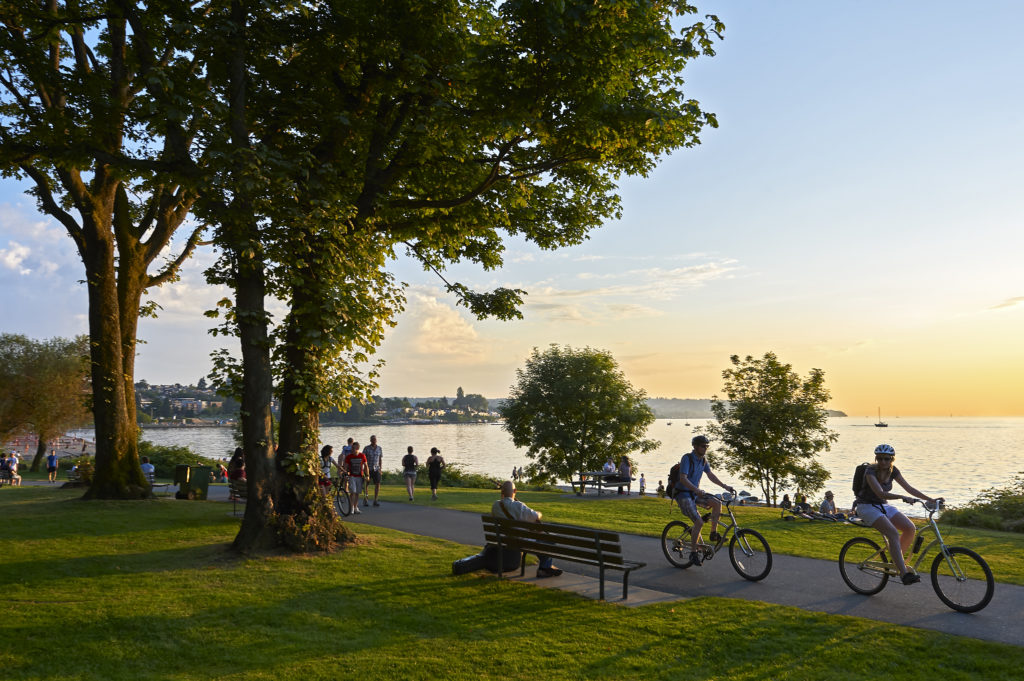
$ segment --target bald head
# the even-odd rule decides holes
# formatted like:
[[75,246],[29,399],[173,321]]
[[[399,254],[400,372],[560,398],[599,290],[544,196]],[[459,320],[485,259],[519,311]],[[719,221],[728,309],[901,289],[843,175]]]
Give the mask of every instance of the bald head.
[[516,490],[514,482],[510,480],[507,480],[502,483],[501,488],[501,495],[504,497],[514,497]]

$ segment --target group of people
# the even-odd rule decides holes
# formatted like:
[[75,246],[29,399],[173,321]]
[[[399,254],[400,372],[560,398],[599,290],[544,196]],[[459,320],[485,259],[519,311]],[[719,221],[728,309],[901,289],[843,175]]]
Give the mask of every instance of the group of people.
[[[354,512],[359,515],[358,496],[365,491],[368,498],[369,485],[374,484],[373,507],[381,506],[379,498],[383,466],[383,451],[377,440],[376,435],[371,435],[369,444],[364,447],[352,438],[348,439],[336,461],[333,455],[333,446],[325,445],[321,450],[321,469],[320,484],[325,487],[331,485],[331,467],[335,467],[343,477],[347,477],[347,489]],[[419,465],[419,461],[412,446],[408,446],[407,453],[401,460],[402,472],[410,502],[414,500],[415,486]],[[433,501],[437,499],[437,492],[445,462],[438,447],[432,447],[426,464]],[[364,497],[364,506],[369,506],[369,500]]]
[[15,450],[11,450],[10,454],[8,455],[0,451],[0,486],[7,484],[15,486],[20,486],[22,479],[18,472],[18,468],[20,460]]

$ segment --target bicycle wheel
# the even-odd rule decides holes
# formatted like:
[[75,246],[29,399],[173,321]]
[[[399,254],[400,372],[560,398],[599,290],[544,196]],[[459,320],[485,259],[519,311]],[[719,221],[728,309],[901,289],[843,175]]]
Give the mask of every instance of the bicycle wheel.
[[839,555],[839,566],[842,577],[849,588],[858,593],[865,595],[872,595],[882,591],[890,577],[884,568],[888,561],[885,552],[872,540],[861,537],[857,537],[848,541],[843,547]]
[[976,612],[987,606],[994,594],[994,579],[991,571],[985,560],[972,550],[961,547],[948,547],[949,560],[940,552],[931,565],[931,579],[933,587],[940,600],[949,607],[960,612],[969,613]]
[[347,517],[351,512],[351,501],[349,496],[342,485],[335,490],[333,504],[335,510],[341,517]]
[[753,530],[744,529],[736,532],[730,541],[729,550],[729,555],[731,563],[740,576],[750,581],[758,581],[765,578],[771,570],[773,562],[772,552],[767,542],[761,534]]
[[686,522],[676,520],[666,524],[662,534],[662,549],[669,562],[675,567],[684,569],[690,567],[692,563],[690,556],[691,550],[690,546],[691,528]]

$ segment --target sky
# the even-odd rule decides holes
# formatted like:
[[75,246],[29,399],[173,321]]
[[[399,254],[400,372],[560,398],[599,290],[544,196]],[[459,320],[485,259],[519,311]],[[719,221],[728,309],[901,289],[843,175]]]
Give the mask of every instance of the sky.
[[[745,1],[696,2],[702,13],[717,13],[727,27],[715,57],[697,60],[686,70],[687,94],[717,115],[721,127],[704,131],[701,145],[666,156],[650,177],[622,180],[623,219],[609,222],[578,247],[547,252],[515,239],[506,243],[505,266],[495,273],[458,265],[450,276],[481,290],[499,285],[528,290],[523,321],[478,321],[456,305],[436,277],[403,258],[392,264],[397,277],[408,284],[408,306],[378,352],[386,361],[378,393],[399,396],[454,396],[457,388],[491,397],[504,397],[532,349],[555,343],[609,349],[629,380],[653,397],[706,398],[718,393],[731,355],[760,357],[770,350],[801,374],[820,367],[832,396],[830,407],[858,417],[947,416],[1024,416],[1024,115],[1024,3]],[[70,239],[57,223],[41,215],[16,180],[0,179],[0,330],[40,338],[87,331],[83,269]],[[210,370],[209,352],[225,343],[208,335],[204,311],[226,294],[201,279],[214,254],[203,250],[187,263],[180,282],[152,292],[162,308],[159,319],[141,321],[136,377],[154,383],[193,383]]]

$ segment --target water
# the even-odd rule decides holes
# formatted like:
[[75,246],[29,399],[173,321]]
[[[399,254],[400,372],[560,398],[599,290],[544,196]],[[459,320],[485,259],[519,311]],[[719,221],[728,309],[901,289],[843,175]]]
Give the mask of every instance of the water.
[[[882,441],[893,445],[897,453],[896,462],[907,481],[929,496],[944,496],[950,504],[970,502],[982,489],[1005,485],[1010,478],[1024,470],[1024,418],[911,418],[891,419],[888,428],[875,428],[872,419],[832,418],[828,425],[840,434],[837,444],[818,458],[833,477],[826,487],[835,491],[837,507],[848,507],[852,501],[851,481],[856,464],[873,460],[873,448]],[[499,425],[432,425],[356,426],[323,427],[321,439],[339,449],[350,436],[364,444],[375,433],[384,451],[386,470],[397,470],[407,445],[413,445],[421,461],[425,460],[431,447],[438,446],[447,462],[459,464],[470,472],[508,478],[513,466],[526,466],[529,462],[524,451],[514,448],[507,433]],[[638,458],[635,476],[645,472],[649,491],[653,491],[682,454],[690,450],[689,439],[708,422],[702,419],[670,420],[658,419],[650,428],[647,435],[662,442],[660,448]],[[203,455],[216,458],[228,456],[235,447],[230,428],[146,429],[145,437],[156,444],[185,445]],[[760,497],[760,491],[718,469],[715,473],[724,481]],[[714,442],[708,452],[714,466]],[[710,482],[703,487],[715,489]]]

